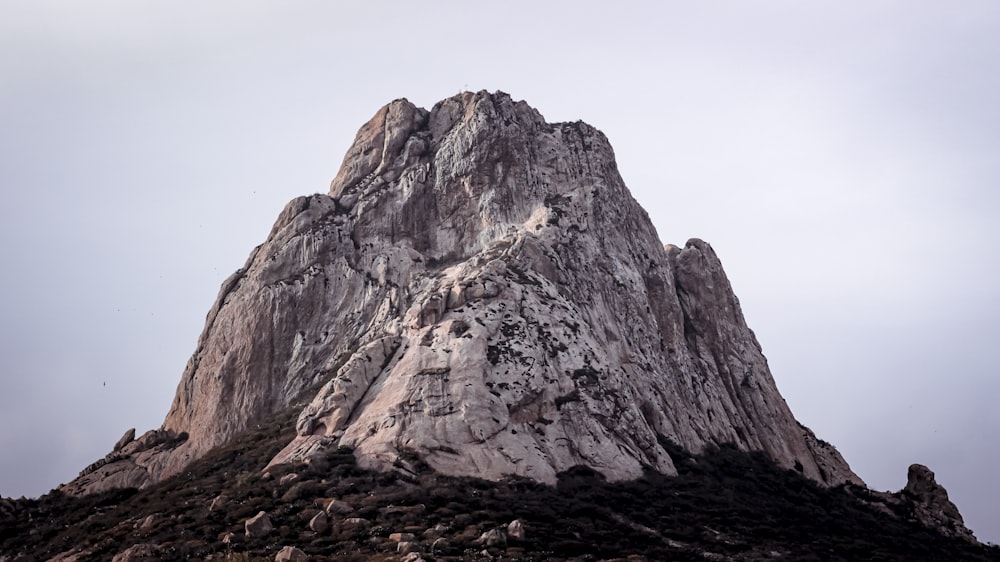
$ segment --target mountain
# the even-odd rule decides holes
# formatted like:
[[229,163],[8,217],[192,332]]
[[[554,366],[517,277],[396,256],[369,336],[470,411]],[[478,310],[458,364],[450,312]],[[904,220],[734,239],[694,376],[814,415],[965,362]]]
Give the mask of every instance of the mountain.
[[835,449],[798,424],[775,386],[758,342],[748,327],[714,250],[704,242],[692,239],[684,247],[662,246],[648,217],[631,196],[618,173],[612,148],[602,133],[583,122],[548,124],[535,109],[505,94],[464,93],[424,110],[402,99],[386,105],[360,130],[327,194],[301,197],[286,205],[265,243],[253,251],[244,267],[224,282],[162,428],[121,446],[108,461],[66,487],[75,492],[147,485],[179,472],[191,462],[297,400],[303,400],[296,436],[272,462],[306,461],[329,448],[352,446],[363,466],[391,466],[405,449],[415,451],[440,473],[498,479],[510,473],[553,484],[556,473],[578,465],[589,466],[612,480],[633,479],[648,469],[675,475],[675,464],[659,442],[662,436],[693,452],[712,444],[732,443],[742,450],[766,452],[775,462],[826,485],[859,481]]
[[[790,505],[802,499],[777,490],[787,486],[849,510],[870,529],[901,524],[897,537],[913,533],[910,523],[962,542],[975,541],[928,468],[911,466],[910,483],[898,495],[868,491],[834,447],[798,423],[776,387],[763,354],[711,245],[694,238],[682,246],[662,245],[646,213],[631,196],[617,170],[613,150],[602,132],[582,122],[549,124],[535,109],[502,93],[461,93],[425,110],[401,98],[385,106],[360,129],[327,193],[296,198],[283,209],[265,242],[252,251],[245,265],[223,283],[162,427],[135,438],[133,429],[47,503],[11,507],[24,520],[101,501],[127,502],[137,488],[144,507],[155,497],[246,496],[242,503],[265,506],[251,491],[276,474],[310,475],[314,494],[347,494],[331,484],[331,457],[349,475],[372,470],[440,487],[439,478],[470,478],[531,488],[539,498],[585,475],[597,491],[650,485],[649,501],[689,477],[721,482],[774,478],[759,493]],[[635,513],[607,515],[635,532],[663,533],[634,520]],[[301,510],[304,491],[279,508]],[[245,485],[234,489],[230,471]]]

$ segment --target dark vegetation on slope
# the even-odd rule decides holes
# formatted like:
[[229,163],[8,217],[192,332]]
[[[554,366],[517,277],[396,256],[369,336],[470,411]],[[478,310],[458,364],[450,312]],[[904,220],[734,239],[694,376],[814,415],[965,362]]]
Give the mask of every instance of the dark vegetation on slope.
[[[382,473],[359,469],[350,450],[339,449],[311,466],[277,467],[262,475],[266,461],[292,437],[294,416],[291,411],[230,445],[210,453],[184,473],[143,491],[125,490],[75,498],[54,491],[40,498],[14,500],[14,515],[0,527],[0,556],[12,560],[43,560],[75,548],[87,553],[79,560],[108,560],[132,544],[149,543],[159,547],[156,559],[272,560],[282,545],[297,546],[315,560],[401,560],[390,533],[414,533],[414,546],[426,560],[475,560],[501,556],[506,560],[598,560],[602,559],[689,560],[721,559],[734,560],[1000,560],[1000,550],[941,536],[907,520],[906,512],[894,517],[867,506],[856,498],[862,490],[822,489],[795,472],[777,468],[762,454],[747,454],[725,446],[693,456],[665,441],[681,472],[676,478],[653,474],[633,482],[609,483],[588,468],[563,472],[555,489],[519,478],[496,483],[470,478],[445,477],[432,472],[416,458],[403,462],[398,472]],[[307,521],[323,508],[319,498],[337,498],[354,507],[353,513],[332,517],[329,531],[311,532]],[[485,532],[505,526],[516,518],[524,522],[526,537],[491,546],[476,540]],[[269,513],[276,529],[263,539],[244,539],[244,521],[263,510]],[[210,511],[211,501],[220,494],[228,498],[224,506]],[[281,477],[294,472],[300,477],[293,483],[280,484]],[[229,531],[240,540],[225,545],[220,536]]]

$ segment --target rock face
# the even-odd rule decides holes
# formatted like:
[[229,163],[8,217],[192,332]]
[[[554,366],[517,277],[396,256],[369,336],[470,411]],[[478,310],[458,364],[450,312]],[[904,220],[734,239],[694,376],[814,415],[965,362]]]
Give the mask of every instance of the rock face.
[[647,469],[674,474],[666,439],[694,452],[723,441],[766,453],[778,463],[826,485],[858,480],[836,450],[798,424],[776,388],[766,362],[711,245],[696,239],[681,247],[661,245],[653,226],[620,179],[610,145],[602,133],[583,122],[548,124],[535,109],[504,94],[463,93],[424,110],[402,99],[386,105],[360,130],[327,194],[296,198],[284,208],[265,243],[252,252],[244,267],[224,282],[162,428],[124,446],[86,480],[66,487],[77,493],[101,488],[103,474],[125,474],[115,481],[138,485],[161,480],[280,409],[302,400],[296,438],[271,462],[306,461],[330,447],[350,446],[364,466],[389,467],[404,453],[415,453],[440,472],[497,479],[514,473],[551,484],[559,471],[585,464],[613,480],[635,478]]

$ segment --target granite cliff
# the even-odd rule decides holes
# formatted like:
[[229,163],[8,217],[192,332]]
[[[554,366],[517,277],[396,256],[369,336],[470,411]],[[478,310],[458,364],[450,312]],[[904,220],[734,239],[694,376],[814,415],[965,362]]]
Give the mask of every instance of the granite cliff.
[[296,198],[282,211],[265,243],[253,250],[244,266],[224,282],[162,428],[133,439],[127,434],[109,454],[65,488],[76,493],[159,482],[287,405],[300,404],[296,437],[271,462],[305,461],[330,448],[350,446],[363,466],[391,467],[404,451],[416,453],[438,472],[497,479],[512,473],[552,484],[557,473],[576,465],[589,466],[612,480],[633,479],[647,469],[670,475],[677,471],[663,444],[668,441],[696,453],[707,445],[730,443],[745,451],[758,451],[826,486],[859,481],[837,451],[797,422],[775,386],[764,357],[711,245],[694,238],[681,247],[661,244],[651,222],[623,184],[606,136],[584,122],[548,124],[535,109],[502,93],[463,93],[426,110],[400,99],[385,106],[361,128],[327,194]]

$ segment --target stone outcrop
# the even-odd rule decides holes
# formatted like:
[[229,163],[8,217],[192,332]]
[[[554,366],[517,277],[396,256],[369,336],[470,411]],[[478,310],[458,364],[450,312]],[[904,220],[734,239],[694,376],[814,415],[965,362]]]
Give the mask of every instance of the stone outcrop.
[[141,488],[158,480],[157,476],[162,474],[163,462],[169,459],[177,446],[188,438],[186,433],[178,434],[172,431],[161,429],[151,430],[134,440],[134,429],[126,432],[109,454],[85,468],[75,480],[60,487],[61,491],[72,494],[94,493],[123,488]]
[[123,485],[144,485],[175,474],[216,446],[292,404],[301,409],[296,436],[272,463],[305,462],[331,448],[350,446],[365,467],[390,467],[414,453],[440,472],[496,479],[513,474],[553,483],[557,473],[576,465],[588,465],[613,480],[635,478],[647,470],[675,473],[667,441],[695,452],[717,442],[765,452],[776,462],[826,485],[859,481],[835,449],[798,424],[776,388],[763,355],[712,247],[700,240],[663,248],[647,215],[629,193],[617,171],[613,151],[604,135],[584,122],[548,124],[536,110],[501,93],[462,93],[425,110],[401,99],[384,106],[359,132],[327,194],[296,198],[284,208],[267,239],[223,285],[161,429],[151,433],[172,439],[139,438],[110,455],[108,461],[66,488],[76,493]]
[[72,494],[95,493],[115,489],[132,487],[137,488],[144,487],[152,482],[148,471],[143,467],[135,463],[137,459],[112,453],[106,457],[97,461],[85,469],[76,479],[60,488],[64,492]]
[[889,516],[915,521],[947,537],[963,539],[973,543],[977,542],[972,531],[965,527],[964,521],[956,506],[950,501],[946,489],[937,482],[934,474],[928,467],[918,464],[909,466],[906,486],[898,492],[887,492],[871,490],[864,486],[850,485],[844,487],[845,491],[873,509]]
[[944,535],[961,538],[968,540],[975,540],[972,532],[964,525],[964,521],[957,507],[950,501],[946,489],[936,482],[934,473],[928,467],[918,464],[914,464],[909,467],[906,487],[896,495],[909,502],[912,507],[914,517],[923,524],[928,527],[936,529]]

